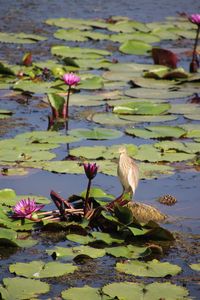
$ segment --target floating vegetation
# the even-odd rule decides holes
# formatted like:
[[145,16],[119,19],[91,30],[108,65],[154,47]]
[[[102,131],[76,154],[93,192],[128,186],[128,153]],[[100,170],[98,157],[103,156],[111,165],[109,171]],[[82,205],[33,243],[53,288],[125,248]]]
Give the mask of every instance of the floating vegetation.
[[[0,88],[4,104],[9,98],[20,105],[13,109],[10,104],[0,110],[0,132],[4,132],[4,125],[17,119],[30,120],[29,132],[14,130],[0,141],[0,156],[1,176],[23,178],[28,177],[34,169],[53,176],[64,174],[76,175],[78,181],[84,173],[87,181],[86,188],[81,193],[68,191],[62,196],[53,190],[49,191],[51,200],[47,197],[31,194],[19,195],[18,191],[7,187],[0,190],[0,246],[3,265],[0,289],[0,299],[35,299],[39,297],[81,300],[135,299],[162,300],[189,299],[189,291],[184,287],[184,266],[180,267],[177,262],[168,262],[165,254],[170,252],[170,247],[176,243],[176,234],[168,230],[168,214],[139,201],[131,201],[126,189],[123,194],[118,197],[103,189],[101,185],[93,186],[93,179],[100,173],[100,178],[110,179],[111,176],[117,176],[117,165],[119,157],[119,149],[122,144],[126,147],[128,155],[136,160],[139,170],[138,179],[151,180],[173,175],[189,169],[198,171],[200,147],[200,135],[199,114],[200,110],[199,91],[200,82],[198,54],[199,15],[192,15],[166,19],[161,22],[144,23],[121,16],[95,20],[64,18],[54,18],[43,21],[54,29],[52,36],[56,40],[43,60],[42,50],[49,36],[24,33],[0,33],[0,43],[29,45],[29,52],[21,53],[21,61],[14,65],[8,61],[0,61]],[[105,271],[99,264],[106,265],[107,261],[113,273],[111,280],[99,284],[98,279]],[[166,194],[160,196],[157,204],[173,205],[177,202],[175,196]],[[121,183],[134,186],[131,174],[128,169],[125,180],[121,171]],[[189,265],[191,272],[199,272],[199,262],[192,261]],[[191,55],[192,61],[187,71],[182,65]],[[185,47],[187,40],[194,40],[194,50]],[[40,49],[41,57],[37,62],[35,48]],[[166,45],[176,44],[176,48],[168,50]],[[146,282],[144,278],[156,278],[155,282]],[[92,276],[91,286],[86,279]],[[11,259],[3,261],[7,254]],[[65,45],[62,41],[67,41],[70,45]],[[162,283],[156,280],[161,277]],[[177,286],[174,281],[182,284]],[[6,248],[8,254],[3,253]],[[40,117],[36,116],[40,111]]]

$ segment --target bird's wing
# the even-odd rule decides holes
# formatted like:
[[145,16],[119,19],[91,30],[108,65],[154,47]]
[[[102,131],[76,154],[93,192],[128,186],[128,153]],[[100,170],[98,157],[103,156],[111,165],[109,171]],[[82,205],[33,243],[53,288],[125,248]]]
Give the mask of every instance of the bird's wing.
[[138,185],[139,179],[139,170],[137,165],[132,163],[128,173],[128,181],[130,186],[131,186],[133,193],[134,194],[136,189]]

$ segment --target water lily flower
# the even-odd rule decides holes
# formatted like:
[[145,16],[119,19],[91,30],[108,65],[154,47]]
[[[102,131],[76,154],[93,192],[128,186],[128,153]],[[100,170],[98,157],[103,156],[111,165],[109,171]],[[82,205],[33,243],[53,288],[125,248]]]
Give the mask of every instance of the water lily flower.
[[71,72],[72,73],[67,73],[63,75],[63,79],[66,84],[70,86],[77,85],[80,81],[80,77],[75,74]]
[[68,88],[67,101],[64,103],[63,110],[62,114],[64,119],[68,118],[68,114],[69,108],[68,110],[69,104],[69,99],[70,95],[71,87],[77,85],[80,81],[80,77],[75,74],[71,72],[72,73],[67,73],[63,75],[63,79],[64,81],[68,86]]
[[197,26],[196,36],[194,44],[193,52],[192,56],[192,60],[190,64],[190,72],[192,73],[196,73],[200,65],[200,64],[197,53],[196,48],[197,50],[198,41],[200,30],[200,14],[193,14],[189,16],[188,15],[188,20],[194,24],[198,25]]
[[96,176],[98,169],[98,165],[97,167],[96,163],[85,163],[83,164],[85,172],[85,173],[88,179],[91,180]]
[[85,163],[83,164],[85,172],[85,173],[88,179],[88,184],[85,198],[84,209],[84,214],[85,216],[90,209],[91,209],[89,201],[89,197],[91,186],[92,179],[96,176],[98,169],[98,165],[97,167],[96,163]]
[[27,198],[29,199],[23,199],[18,202],[14,207],[13,210],[14,214],[13,215],[14,218],[24,218],[32,220],[36,220],[37,219],[37,215],[35,213],[44,207],[44,205],[37,205],[34,199]]
[[192,21],[192,23],[197,25],[200,26],[200,14],[193,14],[188,17],[188,18],[191,23]]

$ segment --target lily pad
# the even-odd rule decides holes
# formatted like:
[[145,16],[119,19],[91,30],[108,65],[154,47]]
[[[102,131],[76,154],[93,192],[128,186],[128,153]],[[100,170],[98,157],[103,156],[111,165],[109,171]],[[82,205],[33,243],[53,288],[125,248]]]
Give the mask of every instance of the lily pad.
[[3,285],[0,286],[0,293],[3,299],[13,300],[26,299],[30,299],[34,297],[34,298],[41,294],[45,294],[45,293],[49,292],[50,288],[49,284],[44,282],[42,282],[39,280],[29,279],[17,277],[15,278],[4,278],[3,281]]
[[144,163],[140,163],[139,165],[140,173],[140,179],[152,179],[157,178],[161,176],[169,176],[173,175],[174,171],[174,168],[170,166],[163,165],[157,164]]
[[106,248],[106,253],[115,257],[124,257],[128,259],[136,259],[140,257],[144,257],[149,255],[151,254],[151,250],[147,247],[139,247],[131,245],[126,245],[128,246],[121,246]]
[[105,50],[90,48],[71,47],[67,46],[53,46],[51,50],[51,54],[59,56],[64,57],[78,58],[85,59],[103,58],[101,57],[103,56],[111,55],[111,53]]
[[115,283],[112,283],[107,285],[103,287],[103,293],[113,298],[118,297],[119,299],[130,300],[136,299],[151,300],[160,300],[162,296],[166,300],[188,299],[187,297],[189,293],[188,292],[186,288],[180,286],[174,285],[169,282],[161,283],[155,282],[150,284],[146,284],[129,282],[119,282]]
[[93,258],[97,258],[101,257],[105,255],[105,250],[103,249],[98,249],[87,246],[79,246],[75,247],[70,247],[72,248],[66,247],[67,248],[61,247],[56,247],[47,251],[48,254],[51,255],[54,253],[55,254],[57,258],[65,258],[65,260],[71,260],[79,256],[83,256]]
[[134,128],[126,129],[126,133],[139,137],[146,139],[153,138],[153,139],[158,138],[171,138],[169,137],[179,138],[185,135],[186,133],[186,131],[180,127],[176,126],[147,126],[149,127],[145,127],[145,129],[138,128]]
[[21,263],[11,264],[9,267],[9,271],[12,273],[29,278],[46,278],[63,276],[63,275],[71,273],[78,269],[77,267],[72,265],[73,264],[68,264],[64,263],[56,262],[55,261],[46,263],[42,261],[33,261],[29,263]]
[[93,288],[86,285],[82,287],[73,287],[66,290],[61,293],[63,299],[70,300],[80,300],[84,299],[91,300],[109,300],[109,298],[107,298],[107,296],[102,295],[102,294],[98,288]]
[[190,267],[191,269],[196,271],[200,271],[200,263],[195,263],[197,264],[190,264]]
[[102,140],[113,139],[121,137],[124,134],[121,132],[116,130],[103,128],[94,127],[94,128],[90,130],[88,129],[74,129],[69,131],[69,134],[76,137],[88,139],[93,140]]
[[58,87],[57,89],[57,86],[55,82],[47,82],[26,80],[19,80],[14,84],[13,89],[22,91],[29,92],[37,94],[43,94],[48,92],[51,93],[57,93],[63,91],[63,89]]
[[172,121],[177,119],[177,116],[173,115],[119,115],[119,118],[123,120],[132,121],[133,123],[156,122],[163,122]]
[[48,38],[37,35],[33,34],[17,33],[10,33],[0,32],[0,42],[8,43],[27,44],[34,43],[38,41],[43,41],[47,39]]
[[130,103],[126,103],[119,106],[115,106],[113,110],[114,113],[123,114],[127,114],[146,115],[158,115],[162,114],[166,112],[171,108],[170,104],[166,103],[160,103],[142,102],[128,102]]
[[136,261],[132,261],[124,263],[117,263],[116,268],[118,271],[136,276],[153,277],[164,277],[168,275],[176,275],[180,273],[181,269],[178,265],[174,265],[167,262],[159,262],[158,260],[154,259],[154,260],[147,262]]
[[144,98],[149,99],[147,98],[154,99],[175,99],[180,98],[187,97],[191,95],[191,92],[178,90],[176,91],[172,91],[167,89],[163,89],[163,88],[159,90],[160,89],[142,88],[133,88],[125,91],[125,95],[135,98]]
[[141,41],[135,40],[132,39],[127,41],[120,46],[119,49],[122,53],[129,54],[140,55],[144,55],[148,53],[152,48],[153,47],[149,44]]

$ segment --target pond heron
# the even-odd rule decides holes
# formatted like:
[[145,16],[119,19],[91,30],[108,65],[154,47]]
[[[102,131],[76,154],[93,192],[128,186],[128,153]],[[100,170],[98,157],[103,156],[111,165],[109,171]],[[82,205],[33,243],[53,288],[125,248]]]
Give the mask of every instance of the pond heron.
[[[123,191],[122,194],[116,199],[122,199],[125,193],[129,193],[131,197],[135,194],[135,191],[138,185],[139,179],[139,169],[135,161],[129,156],[125,147],[120,147],[119,150],[120,155],[118,165],[118,169],[117,171],[119,179],[123,187]],[[142,203],[135,202],[132,201],[128,203],[128,206],[132,212],[134,217],[140,222],[148,222],[151,220],[156,222],[160,222],[164,221],[167,217],[166,215],[162,213],[156,208],[152,206]]]
[[120,155],[118,164],[118,168],[117,170],[118,176],[123,188],[123,192],[122,195],[126,194],[124,193],[129,193],[131,196],[135,194],[135,191],[138,185],[139,179],[139,169],[137,165],[133,159],[129,156],[125,147],[120,147],[119,150]]

